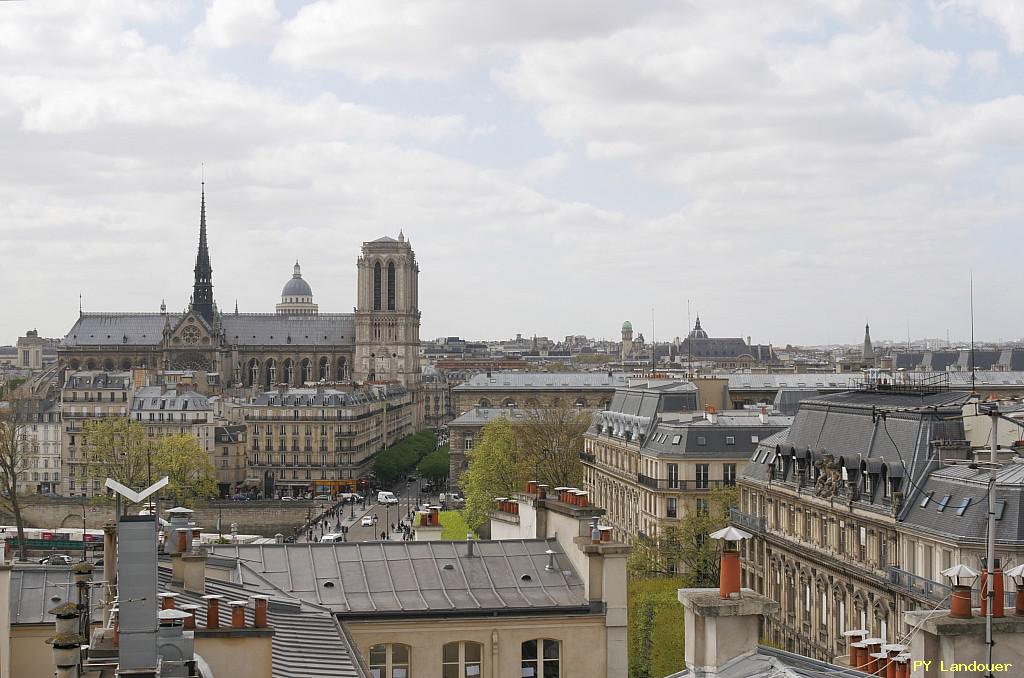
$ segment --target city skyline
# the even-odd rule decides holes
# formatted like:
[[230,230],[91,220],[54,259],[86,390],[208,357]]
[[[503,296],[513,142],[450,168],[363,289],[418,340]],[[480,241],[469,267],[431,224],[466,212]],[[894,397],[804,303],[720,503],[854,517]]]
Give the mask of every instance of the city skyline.
[[573,333],[614,340],[627,318],[650,341],[650,308],[656,308],[656,340],[687,335],[687,298],[713,336],[750,336],[758,344],[858,344],[866,316],[877,340],[910,334],[964,341],[970,336],[970,273],[974,269],[976,337],[1013,340],[1024,334],[997,292],[1005,285],[994,253],[1019,248],[1024,201],[1018,195],[1023,34],[1011,8],[992,2],[905,6],[868,2],[823,7],[813,3],[760,3],[726,9],[660,1],[635,8],[611,2],[519,3],[217,2],[205,4],[98,3],[85,15],[76,3],[2,3],[0,11],[0,141],[12,160],[0,168],[0,281],[8,292],[0,332],[7,344],[31,328],[61,338],[76,321],[80,293],[85,311],[157,311],[161,298],[176,312],[186,307],[199,222],[199,186],[205,170],[214,295],[222,311],[272,312],[297,258],[323,312],[347,312],[355,291],[354,263],[362,242],[404,231],[421,261],[423,336],[509,337],[535,328],[556,339]]

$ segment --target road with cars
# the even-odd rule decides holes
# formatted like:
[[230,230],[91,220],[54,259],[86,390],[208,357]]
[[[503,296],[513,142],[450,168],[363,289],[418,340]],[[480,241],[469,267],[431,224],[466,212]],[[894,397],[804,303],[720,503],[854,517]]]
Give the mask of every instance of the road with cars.
[[[361,502],[337,504],[337,516],[321,523],[319,530],[315,528],[313,541],[318,541],[323,534],[338,533],[338,523],[348,529],[342,541],[364,542],[381,540],[383,534],[392,540],[402,541],[402,533],[398,527],[401,520],[410,523],[417,507],[418,503],[437,504],[439,500],[439,493],[433,492],[425,494],[420,492],[422,481],[416,480],[403,482],[392,490],[400,502],[396,505],[378,505],[376,494],[368,495],[364,507]],[[309,541],[309,531],[296,540],[304,543]],[[368,525],[364,524],[363,517],[369,517],[372,522]],[[325,509],[331,506],[325,505]]]

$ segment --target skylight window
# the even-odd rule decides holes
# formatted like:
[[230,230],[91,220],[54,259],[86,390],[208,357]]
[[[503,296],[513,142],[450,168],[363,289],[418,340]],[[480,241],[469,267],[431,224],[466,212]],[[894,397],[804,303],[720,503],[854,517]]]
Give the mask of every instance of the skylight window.
[[957,516],[963,516],[966,510],[971,502],[971,497],[967,497],[962,500],[960,505],[957,510]]
[[1006,500],[997,500],[995,503],[995,520],[1001,520],[1006,506]]
[[942,512],[946,507],[952,495],[945,495],[938,501],[937,506],[937,512]]
[[681,440],[681,435],[674,435],[672,439],[672,445],[676,445],[680,444]]
[[920,508],[923,508],[927,506],[929,502],[933,495],[933,492],[927,492],[922,499],[919,505]]

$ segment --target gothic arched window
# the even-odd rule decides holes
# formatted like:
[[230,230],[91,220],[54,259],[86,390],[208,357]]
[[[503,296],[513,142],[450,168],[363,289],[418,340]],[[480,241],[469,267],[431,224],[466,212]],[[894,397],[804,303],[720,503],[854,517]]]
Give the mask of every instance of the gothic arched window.
[[395,266],[393,262],[389,262],[387,269],[387,310],[395,310],[396,295],[396,291],[395,287],[396,283],[396,279]]
[[373,310],[381,310],[381,296],[382,274],[380,262],[374,264],[373,281]]

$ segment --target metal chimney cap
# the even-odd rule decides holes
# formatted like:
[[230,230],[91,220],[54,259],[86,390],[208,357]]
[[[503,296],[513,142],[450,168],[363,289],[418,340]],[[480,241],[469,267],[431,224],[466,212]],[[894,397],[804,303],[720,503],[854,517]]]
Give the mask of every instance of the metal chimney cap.
[[184,507],[179,506],[167,509],[163,512],[174,514],[190,514],[195,512],[191,509],[189,509]]
[[234,601],[229,601],[227,605],[234,607],[246,607],[248,604],[248,600],[236,600]]
[[218,594],[208,594],[202,596],[202,599],[207,600],[219,600],[224,598],[225,596]]
[[158,615],[160,620],[173,620],[189,618],[193,616],[191,613],[176,609],[169,609],[167,610],[160,610]]

